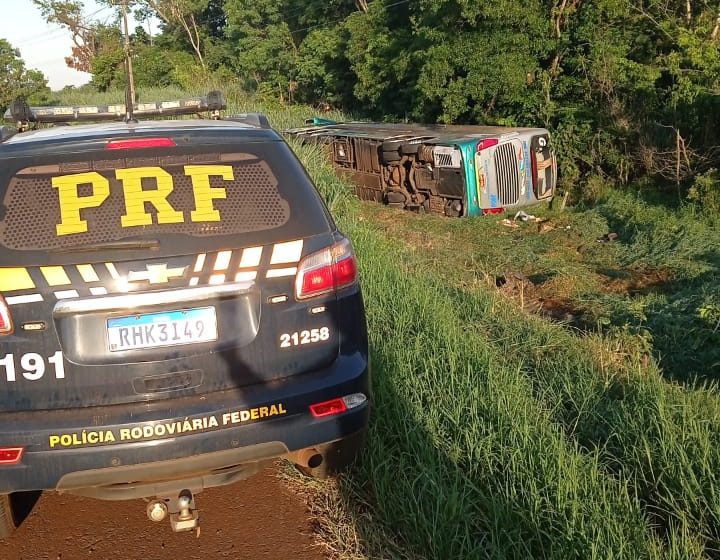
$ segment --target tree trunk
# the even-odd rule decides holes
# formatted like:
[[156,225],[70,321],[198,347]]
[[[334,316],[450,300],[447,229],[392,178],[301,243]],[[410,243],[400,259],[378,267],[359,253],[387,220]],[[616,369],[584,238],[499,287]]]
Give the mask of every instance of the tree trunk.
[[716,40],[720,31],[720,10],[718,10],[718,14],[714,28],[711,34],[711,38],[712,40]]
[[182,26],[186,33],[193,49],[203,69],[206,68],[202,54],[201,41],[198,28],[193,13],[184,13],[179,3],[175,1],[171,1],[167,3],[167,9],[166,11],[158,0],[145,0],[148,6],[154,10],[162,20],[168,23],[174,22],[178,23]]
[[201,50],[201,41],[198,28],[194,17],[191,13],[190,17],[190,21],[189,25],[187,21],[184,17],[180,18],[181,22],[187,33],[192,47],[196,54],[203,69],[206,69]]

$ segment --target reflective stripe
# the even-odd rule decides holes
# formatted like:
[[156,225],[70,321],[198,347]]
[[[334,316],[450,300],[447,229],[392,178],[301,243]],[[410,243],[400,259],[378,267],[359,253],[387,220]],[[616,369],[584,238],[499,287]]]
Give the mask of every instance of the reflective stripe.
[[80,264],[82,265],[77,265],[77,269],[80,274],[82,278],[85,282],[96,282],[100,280],[93,266],[89,264]]
[[274,245],[270,264],[274,264],[295,263],[299,261],[302,253],[303,244],[303,240],[302,239],[294,241],[287,242]]
[[259,266],[261,258],[263,247],[251,247],[244,249],[239,267],[241,268],[254,267]]
[[290,276],[294,276],[297,271],[297,267],[292,268],[272,269],[267,272],[266,278],[273,278]]
[[205,253],[198,255],[195,265],[194,270],[194,272],[201,272],[204,266],[206,255]]
[[235,282],[250,281],[255,280],[257,276],[257,271],[243,271],[237,273],[235,277]]
[[28,294],[30,295],[13,296],[9,296],[4,299],[8,305],[14,305],[19,304],[39,302],[44,301],[44,297],[40,294]]
[[227,269],[231,259],[232,255],[232,251],[223,251],[219,252],[215,261],[214,270],[217,271],[223,271]]
[[25,289],[31,289],[36,286],[26,268],[0,268],[0,292],[4,292]]
[[49,267],[40,267],[41,272],[45,278],[49,286],[54,286],[67,285],[71,284],[70,279],[62,266],[53,266]]
[[60,299],[75,298],[79,297],[79,293],[75,290],[66,290],[62,291],[58,291],[54,292],[55,295],[57,299]]

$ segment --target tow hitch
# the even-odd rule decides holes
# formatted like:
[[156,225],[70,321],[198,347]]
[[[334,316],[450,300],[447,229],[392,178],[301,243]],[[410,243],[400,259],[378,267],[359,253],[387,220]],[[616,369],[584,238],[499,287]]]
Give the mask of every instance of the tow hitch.
[[175,497],[158,496],[147,505],[147,514],[149,519],[154,522],[162,522],[169,514],[171,529],[176,532],[183,532],[195,529],[198,537],[200,532],[199,519],[199,514],[196,508],[193,494],[190,490],[184,489]]

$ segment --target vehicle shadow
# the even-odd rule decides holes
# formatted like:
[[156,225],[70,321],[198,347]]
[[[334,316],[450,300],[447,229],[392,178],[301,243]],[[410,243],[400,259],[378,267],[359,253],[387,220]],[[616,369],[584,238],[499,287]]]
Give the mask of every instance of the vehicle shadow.
[[29,491],[25,492],[17,492],[10,495],[11,502],[15,519],[15,523],[19,526],[25,521],[42,495],[42,491]]

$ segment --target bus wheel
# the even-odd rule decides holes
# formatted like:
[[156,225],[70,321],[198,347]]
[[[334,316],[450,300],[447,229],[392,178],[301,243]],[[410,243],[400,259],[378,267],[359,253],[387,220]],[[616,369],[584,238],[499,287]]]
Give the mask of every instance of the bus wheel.
[[451,199],[446,201],[445,206],[445,215],[451,217],[458,217],[462,215],[462,203],[458,200]]
[[381,151],[382,158],[382,162],[388,164],[386,163],[391,163],[399,161],[403,158],[397,150],[395,151]]
[[400,146],[400,151],[402,155],[413,155],[417,154],[422,144],[418,143],[405,143]]

